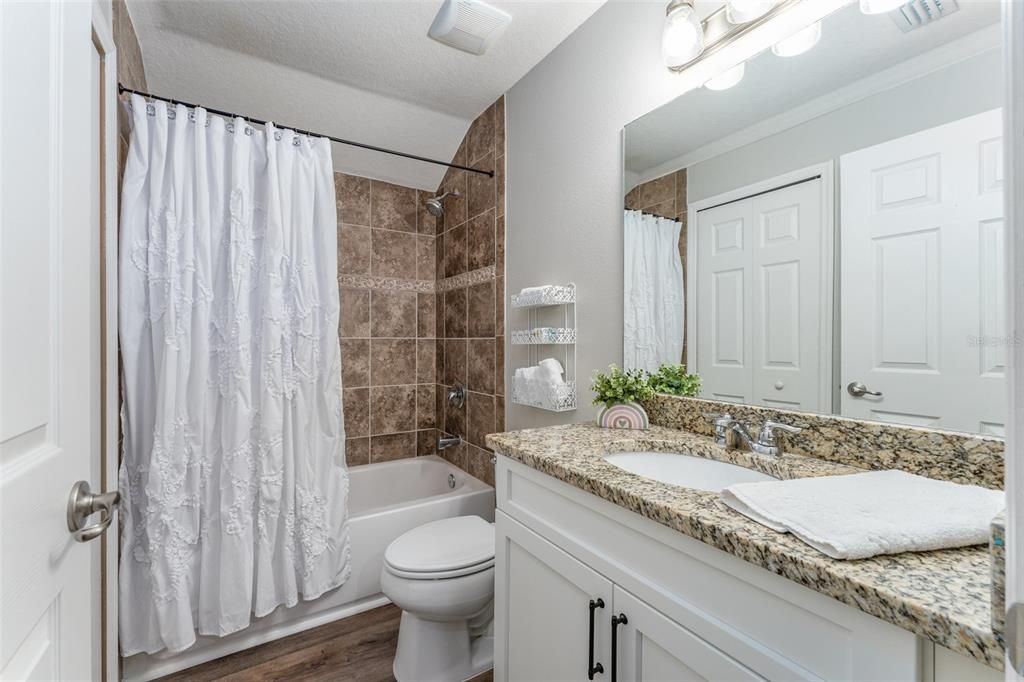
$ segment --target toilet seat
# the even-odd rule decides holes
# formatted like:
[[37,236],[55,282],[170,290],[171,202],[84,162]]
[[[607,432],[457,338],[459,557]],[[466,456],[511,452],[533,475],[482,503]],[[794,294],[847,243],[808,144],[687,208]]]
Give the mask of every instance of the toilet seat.
[[435,580],[460,577],[484,571],[494,566],[494,529],[492,524],[477,516],[463,516],[443,519],[425,524],[407,532],[391,543],[385,552],[384,562],[386,570],[395,576],[415,580]]

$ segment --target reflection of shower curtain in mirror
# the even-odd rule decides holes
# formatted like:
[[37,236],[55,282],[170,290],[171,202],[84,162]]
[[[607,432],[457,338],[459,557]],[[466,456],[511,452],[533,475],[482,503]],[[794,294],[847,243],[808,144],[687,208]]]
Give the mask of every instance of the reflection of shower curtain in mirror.
[[120,337],[124,374],[124,452],[119,485],[123,497],[120,572],[120,640],[123,654],[185,649],[201,634],[222,636],[246,627],[253,618],[340,586],[349,575],[348,488],[341,403],[336,209],[330,143],[266,125],[266,132],[178,105],[173,109],[132,96],[133,130],[123,184],[120,232]]
[[654,372],[661,363],[681,363],[684,337],[684,289],[683,274],[678,245],[681,227],[679,222],[627,209],[624,221],[624,313],[623,366],[627,369],[639,368]]

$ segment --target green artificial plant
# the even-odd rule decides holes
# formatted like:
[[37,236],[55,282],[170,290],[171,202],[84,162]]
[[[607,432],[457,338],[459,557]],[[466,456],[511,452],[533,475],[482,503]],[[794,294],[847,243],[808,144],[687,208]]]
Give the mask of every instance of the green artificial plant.
[[608,407],[620,403],[645,401],[653,397],[655,392],[650,383],[646,371],[638,369],[625,371],[613,364],[609,366],[608,373],[595,372],[590,388],[596,393],[593,404],[602,404]]

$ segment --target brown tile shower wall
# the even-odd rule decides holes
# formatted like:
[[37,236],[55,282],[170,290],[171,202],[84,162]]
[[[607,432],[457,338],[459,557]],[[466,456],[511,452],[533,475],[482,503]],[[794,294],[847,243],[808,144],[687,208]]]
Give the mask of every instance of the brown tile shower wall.
[[[115,0],[112,4],[112,19],[115,45],[117,49],[117,77],[119,82],[132,89],[146,90],[147,86],[144,64],[136,33],[124,0]],[[118,107],[118,187],[120,187],[126,161],[129,143],[130,123],[123,107]]]
[[[680,222],[682,226],[678,246],[685,283],[687,262],[686,252],[688,216],[687,211],[687,169],[682,169],[636,186],[626,194],[624,204],[626,209],[641,211]],[[687,341],[684,337],[681,362],[685,362],[687,355]]]
[[[505,133],[504,98],[500,98],[473,122],[453,161],[461,164],[495,171],[495,178],[451,168],[437,191],[459,190],[461,197],[445,199],[445,219],[437,221],[439,234],[436,242],[437,318],[439,383],[436,395],[439,427],[448,435],[461,435],[467,442],[459,447],[445,450],[440,453],[446,459],[475,476],[494,485],[494,468],[484,439],[487,434],[504,430],[505,401],[504,376],[504,293],[505,199],[504,167]],[[467,388],[466,404],[461,408],[449,407],[445,398],[448,388],[458,381]]]
[[429,192],[337,172],[335,176],[338,222],[339,278],[341,313],[342,378],[347,460],[350,466],[435,453],[437,440],[436,397],[436,369],[435,220],[423,206]]

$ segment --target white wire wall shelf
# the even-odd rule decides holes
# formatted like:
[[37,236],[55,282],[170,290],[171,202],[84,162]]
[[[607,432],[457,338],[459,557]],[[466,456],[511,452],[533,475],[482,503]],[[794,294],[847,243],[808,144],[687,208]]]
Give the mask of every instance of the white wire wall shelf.
[[568,381],[562,384],[554,384],[522,379],[514,380],[512,388],[512,403],[557,412],[571,411],[577,409],[576,381]]
[[516,308],[528,308],[572,304],[576,303],[576,289],[574,284],[566,286],[551,285],[537,288],[533,291],[523,292],[511,295],[511,307]]
[[576,332],[575,328],[555,327],[540,327],[532,329],[516,330],[512,332],[511,341],[512,345],[555,345],[574,344],[576,340]]
[[523,377],[516,379],[514,373],[511,390],[511,403],[557,412],[577,410],[576,367],[576,303],[577,291],[574,283],[567,285],[548,285],[529,288],[511,296],[511,307],[523,311],[518,314],[526,318],[526,327],[511,331],[510,341],[513,346],[525,347],[525,351],[517,350],[513,367],[537,366],[544,359],[551,358],[559,361],[564,371],[564,380],[545,382]]

